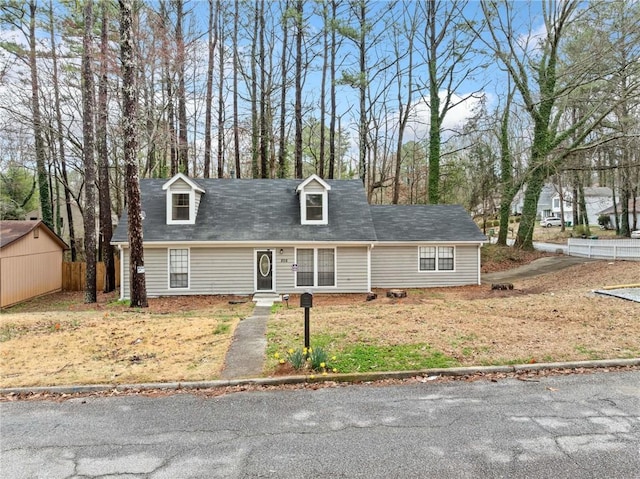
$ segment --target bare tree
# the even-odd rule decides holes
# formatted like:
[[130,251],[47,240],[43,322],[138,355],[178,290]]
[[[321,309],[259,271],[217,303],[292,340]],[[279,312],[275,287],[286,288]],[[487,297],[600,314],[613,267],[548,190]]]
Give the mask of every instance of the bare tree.
[[109,41],[108,8],[107,2],[103,0],[101,5],[100,78],[99,76],[97,129],[96,133],[97,139],[99,201],[100,227],[100,246],[105,269],[105,278],[103,291],[107,293],[115,290],[115,276],[114,249],[111,243],[113,229],[111,215],[111,198],[109,174],[109,164],[107,142],[108,100],[107,94],[108,86],[107,70]]

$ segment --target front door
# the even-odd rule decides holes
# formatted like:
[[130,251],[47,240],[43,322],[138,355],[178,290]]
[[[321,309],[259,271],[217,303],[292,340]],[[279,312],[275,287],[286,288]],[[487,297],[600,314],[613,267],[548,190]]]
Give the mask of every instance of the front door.
[[272,251],[256,251],[257,264],[256,266],[257,284],[257,291],[273,291],[273,274]]

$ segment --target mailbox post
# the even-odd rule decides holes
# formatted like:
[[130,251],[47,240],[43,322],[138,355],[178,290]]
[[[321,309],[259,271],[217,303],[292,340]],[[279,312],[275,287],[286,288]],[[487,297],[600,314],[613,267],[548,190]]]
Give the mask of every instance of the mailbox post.
[[313,294],[309,292],[306,292],[300,295],[300,307],[304,308],[304,346],[308,352],[310,346],[310,308],[312,308],[312,302]]

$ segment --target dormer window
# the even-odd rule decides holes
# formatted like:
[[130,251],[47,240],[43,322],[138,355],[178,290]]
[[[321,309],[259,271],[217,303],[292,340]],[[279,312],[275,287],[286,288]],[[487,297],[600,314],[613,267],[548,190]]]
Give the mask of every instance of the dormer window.
[[306,221],[322,221],[323,217],[323,194],[306,194]]
[[204,191],[197,183],[180,173],[179,173],[163,185],[163,189],[166,190],[166,217],[168,225],[195,224],[198,207],[202,195]]
[[171,195],[172,199],[172,214],[171,219],[174,221],[188,221],[190,217],[190,193],[174,193]]
[[328,192],[331,188],[329,184],[316,175],[312,175],[299,185],[296,190],[300,198],[301,225],[328,225]]

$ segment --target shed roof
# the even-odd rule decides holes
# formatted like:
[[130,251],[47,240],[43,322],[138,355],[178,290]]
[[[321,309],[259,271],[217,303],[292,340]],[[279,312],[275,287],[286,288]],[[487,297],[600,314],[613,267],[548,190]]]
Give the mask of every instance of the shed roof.
[[67,244],[41,220],[27,220],[23,221],[17,220],[2,220],[0,223],[0,248],[7,246],[25,236],[38,227],[40,227],[58,243],[59,243],[62,249],[68,249]]

